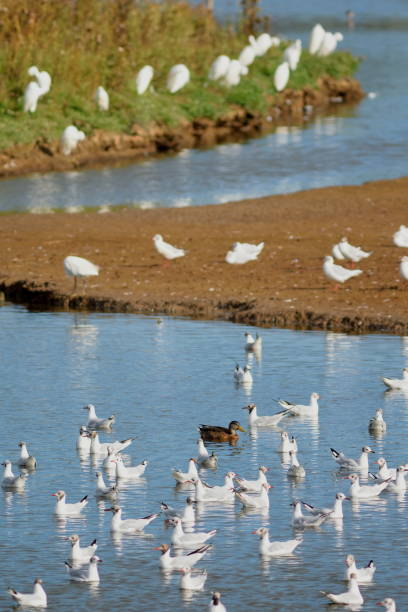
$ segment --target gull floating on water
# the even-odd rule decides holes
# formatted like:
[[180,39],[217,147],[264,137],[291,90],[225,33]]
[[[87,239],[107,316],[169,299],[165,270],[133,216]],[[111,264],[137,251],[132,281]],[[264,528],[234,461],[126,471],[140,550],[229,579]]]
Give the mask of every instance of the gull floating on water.
[[202,590],[207,579],[207,571],[203,570],[192,577],[191,572],[191,567],[185,567],[178,570],[182,572],[181,579],[179,584],[179,588],[183,590],[191,590],[195,591]]
[[383,377],[382,380],[386,386],[390,388],[391,389],[408,390],[408,368],[404,368],[402,373],[403,377],[402,379],[392,379]]
[[129,438],[124,440],[105,443],[100,442],[98,433],[95,431],[88,433],[91,440],[90,450],[91,454],[107,454],[108,447],[110,447],[117,453],[122,451],[130,445],[135,438]]
[[262,527],[252,532],[252,534],[259,535],[260,539],[259,550],[260,555],[265,556],[278,556],[291,555],[294,551],[303,541],[302,537],[284,541],[270,541],[269,536],[269,529]]
[[201,468],[210,469],[216,469],[218,465],[218,458],[213,451],[210,455],[207,449],[204,444],[203,438],[199,438],[197,442],[198,446],[198,458],[197,460]]
[[405,477],[406,473],[408,470],[405,465],[400,465],[396,471],[396,477],[395,482],[389,482],[387,489],[387,491],[390,491],[394,493],[401,494],[405,493],[407,489],[407,485]]
[[47,595],[42,585],[42,579],[36,578],[34,582],[34,588],[32,593],[21,593],[16,591],[15,589],[9,588],[7,590],[11,597],[16,601],[18,605],[26,607],[47,607]]
[[95,494],[96,497],[104,497],[112,499],[116,499],[118,493],[116,485],[107,486],[104,481],[102,473],[98,471],[96,475],[97,482]]
[[93,404],[87,404],[83,409],[88,411],[88,418],[87,427],[93,429],[105,429],[110,430],[115,422],[115,415],[111,415],[110,417],[106,418],[98,418],[96,414],[95,407]]
[[268,493],[270,488],[272,488],[270,484],[264,482],[261,486],[261,493],[254,495],[256,494],[249,495],[241,491],[234,489],[235,496],[241,503],[245,508],[254,508],[263,509],[269,507],[269,497]]
[[98,563],[103,562],[100,558],[95,555],[91,557],[91,558],[87,567],[83,567],[79,568],[73,567],[69,562],[65,562],[65,565],[69,574],[71,580],[77,582],[91,582],[98,583],[100,580],[98,569]]
[[210,485],[199,479],[192,479],[192,481],[195,485],[196,489],[196,501],[232,501],[234,497],[233,491],[232,490],[234,485],[233,480],[236,476],[235,472],[229,471],[224,478],[224,485]]
[[365,602],[360,592],[357,580],[356,574],[351,574],[350,579],[348,590],[345,592],[340,594],[336,594],[328,593],[324,591],[319,591],[324,595],[331,601],[336,604],[351,605],[361,605]]
[[373,418],[370,419],[368,427],[369,432],[375,434],[380,433],[384,433],[386,430],[386,424],[383,418],[383,410],[380,408],[378,408]]
[[238,384],[244,384],[248,385],[253,383],[253,379],[252,375],[250,371],[252,366],[246,365],[242,368],[237,364],[234,370],[234,378]]
[[91,557],[95,554],[97,547],[97,541],[98,540],[94,539],[89,546],[84,547],[80,547],[80,535],[74,534],[64,539],[71,542],[71,546],[70,559],[74,564],[80,564],[89,563]]
[[354,556],[352,554],[348,554],[345,560],[346,567],[345,576],[345,580],[347,581],[351,580],[351,576],[354,574],[359,584],[364,583],[369,583],[373,581],[376,567],[372,559],[366,566],[361,568],[357,568]]
[[262,485],[265,483],[268,484],[266,476],[266,472],[270,469],[264,466],[260,466],[258,470],[259,475],[256,480],[248,480],[240,477],[236,475],[235,479],[239,486],[242,491],[256,492],[260,493],[262,489]]
[[177,248],[166,242],[165,242],[160,234],[156,234],[153,238],[154,244],[156,249],[166,260],[170,260],[184,256],[187,252],[183,249]]
[[310,516],[304,516],[302,512],[301,505],[300,501],[296,500],[290,504],[293,508],[292,521],[292,526],[299,529],[319,527],[329,516],[326,514],[319,514]]
[[182,522],[192,527],[195,523],[195,511],[194,506],[196,505],[196,501],[190,497],[186,497],[186,504],[183,510],[179,511],[169,506],[165,503],[161,501],[160,507],[161,511],[166,517],[167,521],[176,517],[181,518]]
[[198,461],[194,458],[190,458],[188,464],[188,472],[182,472],[177,469],[172,469],[172,475],[178,483],[183,484],[199,477],[196,465],[197,465]]
[[181,519],[177,517],[173,518],[175,519],[171,519],[171,523],[174,527],[173,533],[171,537],[171,541],[174,546],[181,548],[194,548],[203,544],[209,539],[213,537],[216,534],[217,530],[213,530],[208,532],[201,532],[185,533],[183,529]]
[[256,332],[256,336],[254,340],[253,336],[249,333],[247,332],[246,331],[244,335],[246,339],[245,350],[251,352],[260,352],[262,349],[262,337],[257,334]]
[[16,477],[12,471],[12,463],[8,460],[7,460],[1,464],[4,466],[4,470],[3,477],[1,483],[2,488],[13,489],[23,489],[25,486],[25,481],[27,477],[27,474],[20,474]]
[[405,225],[401,225],[398,231],[394,233],[393,237],[393,241],[395,245],[399,247],[406,248],[408,247],[408,229]]
[[285,454],[291,452],[289,451],[293,451],[297,452],[298,450],[298,446],[295,438],[293,435],[290,439],[288,434],[286,431],[282,431],[280,435],[281,436],[281,440],[278,452],[281,453]]
[[275,401],[290,413],[295,416],[314,416],[318,414],[319,407],[318,406],[318,401],[316,401],[320,398],[319,393],[313,392],[310,397],[310,405],[302,405],[294,404],[285,400],[280,399]]
[[300,464],[298,460],[296,451],[291,450],[289,453],[291,464],[287,472],[287,476],[294,478],[298,478],[298,479],[306,477],[306,471],[304,467]]
[[82,498],[79,502],[70,504],[66,503],[66,493],[62,490],[58,490],[57,492],[52,494],[52,496],[56,496],[57,500],[55,508],[54,513],[59,516],[72,515],[79,515],[84,508],[88,504],[87,495]]
[[274,414],[274,415],[265,416],[261,416],[257,414],[257,408],[255,404],[251,403],[241,409],[248,410],[248,415],[249,423],[250,427],[257,426],[276,426],[280,421],[283,418],[289,414],[291,414],[291,410],[287,409]]
[[147,526],[156,518],[159,516],[159,513],[152,514],[138,519],[127,519],[123,520],[121,517],[122,513],[122,507],[116,505],[106,509],[105,512],[112,512],[112,517],[110,530],[113,532],[117,532],[130,534],[142,531]]
[[377,605],[381,605],[385,608],[387,612],[396,612],[396,604],[394,599],[390,598],[387,597],[381,601],[377,602]]
[[90,451],[91,441],[88,430],[87,430],[86,426],[82,425],[81,424],[79,432],[79,435],[76,442],[76,449],[80,451],[89,453]]
[[232,247],[226,254],[225,261],[230,264],[244,264],[250,261],[256,260],[261,252],[264,246],[264,242],[262,242],[257,245],[246,243],[235,242]]
[[34,470],[37,466],[37,462],[34,456],[29,455],[25,441],[21,441],[18,445],[20,448],[20,456],[18,460],[18,466],[24,468],[28,470]]
[[325,256],[323,266],[323,271],[326,277],[330,280],[332,280],[338,283],[344,283],[351,278],[359,275],[363,272],[360,269],[350,270],[339,265],[335,264],[332,256]]
[[396,479],[396,468],[389,468],[385,459],[386,458],[380,457],[376,462],[379,466],[377,475],[380,479],[384,481],[389,479],[394,480]]
[[355,460],[351,458],[346,457],[342,452],[339,452],[332,448],[330,448],[331,454],[334,459],[339,466],[343,469],[355,470],[368,471],[369,467],[369,463],[368,458],[369,453],[376,453],[368,446],[363,446],[361,450],[361,454],[359,459]]
[[211,601],[208,607],[208,612],[227,612],[227,610],[225,606],[220,602],[221,594],[218,592],[213,592]]
[[115,462],[116,468],[115,474],[117,479],[125,479],[140,478],[144,473],[148,464],[148,460],[144,460],[139,464],[135,466],[125,466],[122,458],[120,455],[116,455],[111,461]]
[[156,550],[160,550],[162,553],[159,562],[161,569],[166,571],[177,570],[184,568],[192,567],[203,558],[207,551],[212,548],[212,544],[205,545],[191,552],[186,555],[182,554],[178,554],[177,556],[171,556],[171,551],[168,544],[162,544],[161,546],[153,548]]
[[328,518],[333,519],[343,519],[343,501],[351,499],[347,497],[341,492],[336,494],[335,499],[334,506],[330,508],[317,508],[305,502],[301,502],[306,509],[313,515],[328,515]]
[[389,481],[384,482],[372,485],[360,485],[360,480],[357,474],[354,473],[344,478],[351,480],[350,492],[349,494],[351,498],[358,499],[370,499],[378,496],[383,491],[388,487]]

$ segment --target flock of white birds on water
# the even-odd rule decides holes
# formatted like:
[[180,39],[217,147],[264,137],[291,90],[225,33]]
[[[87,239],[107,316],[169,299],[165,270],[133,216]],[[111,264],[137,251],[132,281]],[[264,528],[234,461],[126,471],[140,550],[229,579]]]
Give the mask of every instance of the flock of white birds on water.
[[[323,273],[328,279],[336,283],[335,288],[352,278],[362,274],[362,269],[349,269],[334,263],[334,258],[344,261],[348,260],[353,265],[369,257],[372,253],[350,244],[347,238],[343,237],[340,242],[334,245],[332,249],[332,255],[324,256]],[[264,247],[264,241],[257,244],[235,242],[227,253],[225,259],[227,263],[240,265],[257,260]],[[74,277],[74,290],[77,285],[77,278],[99,275],[99,267],[86,259],[75,256],[67,256],[64,261],[64,268],[67,275]],[[185,256],[188,251],[176,247],[165,241],[161,234],[156,234],[153,238],[154,245],[158,253],[168,261]],[[393,241],[396,247],[408,248],[408,228],[402,224],[399,230],[393,234]],[[400,273],[403,279],[408,281],[408,256],[402,256],[400,263]]]
[[[237,443],[239,431],[245,431],[236,420],[227,427],[199,425],[200,437],[197,442],[197,456],[189,459],[187,472],[174,468],[171,473],[177,484],[192,491],[182,509],[175,509],[161,501],[160,511],[139,518],[123,518],[124,509],[118,503],[122,483],[137,482],[147,469],[149,462],[143,461],[137,466],[125,466],[120,453],[132,444],[134,438],[105,442],[99,440],[99,431],[111,433],[116,420],[115,415],[98,418],[94,404],[84,406],[87,413],[87,423],[80,426],[75,446],[81,457],[91,456],[100,460],[107,476],[115,480],[114,484],[106,484],[101,470],[96,473],[95,497],[112,505],[104,510],[111,514],[110,533],[126,535],[140,533],[153,521],[162,515],[166,525],[173,528],[170,544],[162,544],[154,549],[161,553],[158,563],[163,572],[179,571],[181,575],[179,585],[180,589],[190,591],[202,591],[208,577],[207,571],[192,569],[213,546],[207,542],[216,536],[217,530],[195,531],[195,504],[240,502],[244,509],[256,510],[266,517],[269,512],[269,491],[271,487],[267,479],[268,468],[260,465],[257,479],[247,479],[239,476],[232,470],[228,471],[223,485],[211,486],[201,479],[199,469],[215,469],[219,460],[214,453],[210,455],[204,441]],[[341,492],[335,493],[333,506],[317,508],[309,503],[293,500],[291,524],[297,534],[293,539],[270,541],[268,528],[261,527],[252,532],[259,537],[259,554],[264,558],[278,557],[292,555],[300,545],[307,546],[306,531],[318,527],[326,521],[343,521],[343,502],[373,500],[386,490],[391,493],[404,494],[407,488],[405,474],[408,470],[408,463],[391,469],[383,456],[377,460],[378,472],[369,473],[369,457],[374,451],[366,444],[356,460],[333,448],[329,449],[339,471],[351,482],[348,495]],[[98,547],[96,539],[86,546],[82,546],[78,534],[72,534],[64,539],[69,543],[66,571],[70,581],[97,584],[101,581],[98,568],[101,559],[95,554]],[[348,583],[347,591],[337,593],[319,591],[331,602],[359,610],[364,601],[359,587],[373,582],[377,566],[372,559],[365,567],[358,567],[353,554],[347,554],[345,561],[346,568],[343,579]],[[308,405],[296,404],[282,399],[274,400],[284,409],[272,415],[259,417],[255,404],[247,405],[249,428],[274,427],[287,417],[319,418],[319,394],[313,391]],[[10,460],[5,460],[1,485],[4,490],[23,491],[29,474],[38,468],[36,458],[29,453],[25,442],[19,442],[20,456],[16,462],[21,474],[14,475]],[[298,448],[297,439],[280,429],[281,441],[278,451],[283,457],[282,464],[288,464],[287,477],[298,481],[305,479],[306,471],[297,458]],[[47,595],[40,578],[35,578],[33,592],[22,593],[10,587],[7,591],[19,605],[30,607],[47,607]],[[79,517],[88,504],[88,495],[77,502],[68,503],[63,489],[52,493],[56,500],[54,515],[59,518]],[[259,359],[262,351],[262,337],[246,332],[244,349]],[[381,435],[387,430],[382,411],[378,409],[368,424],[368,432]],[[382,378],[388,388],[408,390],[408,368],[404,368],[403,379]],[[219,591],[213,591],[207,609],[214,612],[226,611]],[[377,603],[390,612],[396,612],[395,600],[387,597]],[[237,366],[233,374],[238,384],[247,384],[249,380],[242,375],[246,370]],[[373,484],[360,484],[360,477],[374,479]]]
[[[278,47],[281,43],[281,39],[264,32],[257,36],[249,35],[248,43],[239,54],[238,58],[232,59],[224,54],[217,57],[212,64],[208,73],[208,80],[217,81],[227,87],[232,87],[238,85],[242,77],[249,73],[249,67],[257,57],[263,56],[272,47]],[[42,71],[36,66],[31,66],[28,70],[28,75],[35,78],[27,84],[24,92],[23,111],[32,113],[36,111],[39,100],[50,91],[52,79],[48,71]],[[285,89],[290,77],[290,72],[296,70],[301,57],[302,47],[301,39],[298,39],[284,50],[283,60],[276,69],[273,80],[275,89],[279,92]],[[335,50],[339,41],[343,40],[342,34],[328,32],[319,24],[315,24],[310,36],[309,51],[312,55],[327,56]],[[191,76],[189,68],[184,64],[180,63],[173,66],[167,74],[166,85],[168,91],[173,94],[181,90],[190,80]],[[78,143],[86,138],[85,133],[73,125],[69,125],[64,130],[61,136],[61,153],[69,156],[77,147]],[[145,65],[137,74],[135,78],[135,88],[138,95],[144,95],[151,86],[154,76],[154,68],[150,65]],[[108,91],[100,84],[95,91],[94,100],[99,110],[103,112],[109,111],[110,100]]]

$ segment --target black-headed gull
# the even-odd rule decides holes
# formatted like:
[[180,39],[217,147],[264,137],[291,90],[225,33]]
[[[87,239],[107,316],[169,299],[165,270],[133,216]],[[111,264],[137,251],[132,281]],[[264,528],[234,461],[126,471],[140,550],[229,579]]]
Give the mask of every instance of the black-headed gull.
[[250,385],[253,383],[253,379],[252,375],[250,371],[252,366],[246,365],[242,368],[238,363],[233,371],[234,378],[238,384]]
[[85,425],[80,425],[79,435],[76,442],[76,449],[81,452],[86,453],[84,452],[89,453],[90,452],[91,440],[88,430]]
[[380,408],[378,408],[375,413],[374,417],[371,418],[369,422],[368,429],[370,433],[375,434],[384,433],[386,430],[386,423],[383,418],[383,410]]
[[116,452],[120,452],[129,446],[135,438],[129,438],[124,440],[105,443],[100,442],[98,433],[95,431],[93,431],[88,434],[91,440],[90,451],[91,454],[107,454],[107,448],[110,447]]
[[20,456],[18,460],[18,466],[24,468],[28,470],[34,470],[37,466],[37,462],[35,457],[30,455],[28,452],[26,443],[22,440],[18,445],[20,448]]
[[377,605],[383,606],[386,610],[388,612],[396,612],[396,604],[394,599],[390,598],[387,597],[381,601],[376,602]]
[[301,502],[303,505],[311,514],[316,515],[323,514],[328,515],[329,519],[343,519],[343,501],[351,499],[347,497],[341,492],[336,493],[335,499],[334,506],[330,508],[318,508],[311,505],[305,502]]
[[241,409],[248,410],[248,419],[250,427],[257,426],[275,426],[287,415],[291,414],[291,410],[287,409],[281,411],[272,415],[261,416],[257,414],[257,408],[255,404],[251,403]]
[[177,517],[181,518],[182,522],[192,527],[195,523],[195,510],[196,500],[192,499],[191,497],[187,497],[185,507],[181,510],[177,510],[168,505],[164,502],[161,502],[160,507],[161,511],[165,516],[167,520]]
[[170,260],[184,256],[187,252],[183,249],[177,248],[166,242],[165,242],[160,234],[156,234],[153,238],[153,241],[156,249],[166,260]]
[[34,582],[34,588],[32,593],[21,593],[12,588],[8,588],[7,591],[10,595],[17,603],[18,605],[26,607],[47,607],[47,595],[42,585],[42,581],[40,578],[36,578]]
[[110,430],[115,422],[116,416],[112,415],[106,418],[101,418],[97,417],[95,407],[92,403],[87,405],[82,408],[88,411],[88,418],[87,427],[93,429],[101,429]]
[[361,454],[359,459],[355,460],[347,457],[341,452],[336,451],[334,448],[330,448],[331,454],[334,459],[341,469],[368,471],[369,467],[369,463],[368,458],[369,453],[376,453],[368,446],[363,446],[361,450]]
[[184,567],[179,570],[181,573],[181,577],[179,585],[179,588],[183,590],[191,590],[195,591],[202,590],[207,579],[207,571],[203,570],[196,574],[192,575],[192,571],[190,567]]
[[344,478],[350,480],[351,482],[350,490],[349,494],[351,498],[363,500],[366,499],[370,499],[378,496],[383,491],[387,488],[390,481],[387,481],[380,483],[372,485],[360,485],[360,480],[357,474],[354,473]]
[[360,592],[356,576],[354,573],[350,577],[349,586],[347,591],[340,594],[336,594],[328,593],[324,591],[319,591],[324,595],[331,601],[336,604],[351,605],[361,605],[365,602]]
[[81,567],[79,568],[75,567],[70,563],[66,561],[65,564],[71,580],[77,582],[91,582],[98,583],[100,580],[98,569],[98,564],[102,562],[100,558],[95,555],[91,557],[91,558],[87,567]]
[[115,474],[117,479],[127,479],[140,478],[144,473],[148,464],[148,460],[144,460],[136,466],[125,466],[123,462],[121,455],[117,455],[111,460],[115,463],[116,469]]
[[244,491],[255,492],[260,493],[262,488],[263,483],[269,484],[266,477],[266,472],[270,469],[264,466],[260,466],[258,469],[259,477],[255,480],[248,480],[240,477],[236,475],[235,480],[239,485],[240,489]]
[[373,252],[366,252],[359,247],[355,247],[349,243],[346,237],[343,237],[338,245],[340,250],[342,254],[345,258],[350,260],[354,263],[357,263],[363,259],[369,257]]
[[169,522],[174,526],[174,529],[171,538],[172,543],[175,547],[184,548],[194,548],[202,545],[216,534],[217,530],[213,530],[208,532],[199,532],[185,533],[182,526],[182,522],[180,518],[176,517]]
[[12,470],[12,463],[8,460],[7,460],[1,464],[4,466],[4,470],[3,477],[1,483],[2,488],[17,489],[23,489],[25,486],[25,482],[28,474],[20,474],[17,476],[15,476]]
[[227,612],[227,611],[226,607],[222,604],[220,600],[222,595],[218,592],[213,592],[211,601],[208,607],[208,612]]
[[296,500],[290,504],[293,508],[292,521],[292,526],[297,529],[312,528],[318,527],[327,519],[329,515],[325,514],[319,514],[310,516],[304,516],[301,509],[301,502]]
[[156,550],[160,550],[162,552],[159,562],[161,569],[166,571],[177,570],[188,567],[192,567],[203,558],[207,551],[211,549],[213,545],[209,544],[205,545],[187,554],[188,555],[179,554],[175,556],[171,556],[171,551],[168,544],[162,544],[161,546],[153,548]]
[[143,530],[147,526],[155,519],[159,516],[159,513],[152,514],[138,519],[128,519],[122,520],[122,507],[116,505],[106,509],[105,512],[112,512],[112,517],[110,530],[113,532],[125,533],[129,534],[139,532]]
[[323,272],[328,279],[334,281],[338,283],[344,283],[351,278],[359,275],[363,272],[360,269],[350,270],[339,265],[335,264],[332,256],[325,256],[323,266]]
[[64,539],[71,542],[71,550],[69,558],[74,563],[81,564],[88,563],[91,557],[95,554],[97,547],[97,541],[98,540],[94,539],[89,546],[83,547],[80,546],[80,535],[74,534]]
[[190,458],[188,464],[188,468],[187,472],[182,472],[179,470],[174,468],[172,471],[172,475],[178,483],[183,484],[199,477],[197,469],[197,460],[194,458]]
[[369,583],[373,581],[376,567],[373,561],[374,560],[370,560],[366,567],[358,568],[357,569],[355,559],[353,554],[347,554],[345,561],[346,566],[345,575],[345,580],[348,581],[351,579],[351,575],[355,574],[358,583]]
[[297,452],[298,448],[296,440],[294,436],[290,437],[289,439],[289,435],[286,431],[282,431],[280,435],[281,437],[281,441],[278,450],[279,454],[280,453],[286,454],[293,450],[293,451]]
[[395,389],[406,390],[408,391],[408,368],[404,368],[402,374],[403,378],[401,379],[394,379],[383,377],[382,380],[387,387],[391,389]]
[[304,467],[300,464],[298,460],[296,451],[289,451],[290,461],[290,465],[287,471],[287,476],[292,478],[299,479],[306,477],[306,471]]
[[79,515],[84,508],[88,504],[87,495],[82,498],[79,502],[75,503],[66,503],[66,493],[62,490],[58,490],[57,492],[52,494],[52,496],[56,496],[57,500],[55,508],[54,513],[59,516],[72,515]]
[[391,479],[392,480],[396,479],[397,472],[396,468],[389,468],[386,461],[384,457],[380,457],[376,462],[379,466],[378,471],[376,475],[378,477],[383,481]]
[[251,533],[260,536],[259,553],[263,556],[278,556],[291,555],[294,551],[302,542],[304,538],[300,537],[294,539],[282,541],[270,541],[269,536],[269,531],[267,528],[261,527]]
[[118,492],[117,485],[111,485],[107,486],[104,481],[102,473],[98,471],[96,473],[97,485],[96,483],[95,497],[103,497],[111,499],[116,499]]
[[237,499],[238,499],[245,508],[259,508],[264,509],[269,507],[269,489],[272,488],[270,484],[264,482],[261,486],[261,492],[258,494],[253,494],[249,495],[244,492],[240,491],[236,489],[233,490]]
[[401,225],[398,231],[393,234],[393,241],[396,246],[405,248],[408,247],[408,229],[405,225]]
[[197,460],[200,468],[211,469],[216,469],[218,465],[218,458],[216,454],[215,456],[214,450],[210,455],[206,447],[202,438],[199,438],[197,442],[198,448],[198,456]]
[[244,264],[250,261],[256,260],[261,252],[264,246],[264,241],[256,245],[248,243],[235,242],[227,253],[225,261],[230,264]]
[[400,465],[396,471],[396,477],[395,481],[389,483],[386,491],[390,491],[394,493],[401,494],[406,492],[407,486],[405,475],[408,470],[404,465]]
[[257,352],[261,351],[262,347],[262,337],[257,334],[256,332],[256,336],[254,340],[253,336],[250,333],[246,332],[244,333],[246,339],[245,350],[251,352]]
[[310,405],[300,405],[289,402],[285,400],[280,399],[276,400],[284,409],[289,411],[292,415],[297,416],[316,416],[319,410],[318,401],[320,397],[318,393],[313,392],[310,397]]
[[233,484],[228,472],[225,478],[227,482],[227,486],[219,486],[213,487],[206,484],[199,478],[192,479],[190,482],[194,484],[195,488],[195,498],[197,502],[228,502],[232,500],[232,492]]

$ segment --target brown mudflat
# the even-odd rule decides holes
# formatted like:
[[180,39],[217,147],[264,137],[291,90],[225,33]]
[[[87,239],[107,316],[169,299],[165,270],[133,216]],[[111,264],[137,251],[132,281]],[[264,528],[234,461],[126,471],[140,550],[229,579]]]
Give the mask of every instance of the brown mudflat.
[[[73,214],[11,214],[0,217],[0,287],[8,298],[34,307],[77,308],[103,311],[161,313],[208,318],[219,318],[251,324],[343,331],[377,331],[404,334],[408,332],[408,282],[402,280],[399,273],[399,260],[408,250],[393,246],[392,236],[401,224],[408,224],[408,177],[395,180],[373,182],[358,186],[325,188],[213,206],[178,209],[124,210],[102,214],[96,212]],[[365,272],[336,291],[322,273],[322,258],[343,235],[373,254],[358,265]],[[73,279],[64,276],[63,259],[68,255],[79,255],[101,266],[100,276],[80,281],[77,291],[72,292]],[[225,263],[226,252],[234,241],[266,242],[258,261],[238,266]],[[165,239],[189,252],[166,267],[162,258],[153,247],[152,236],[161,233]]]

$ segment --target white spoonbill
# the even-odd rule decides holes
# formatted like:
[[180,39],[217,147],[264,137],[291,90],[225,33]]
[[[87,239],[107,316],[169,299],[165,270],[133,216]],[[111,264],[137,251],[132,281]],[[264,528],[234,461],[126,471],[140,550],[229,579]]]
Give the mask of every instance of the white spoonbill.
[[62,154],[68,156],[76,149],[79,142],[84,140],[86,137],[84,132],[77,129],[77,127],[73,125],[68,125],[64,130],[61,136],[60,142],[61,144],[61,150]]
[[136,90],[139,95],[143,95],[147,90],[152,80],[154,73],[153,67],[149,65],[145,65],[138,73],[135,80]]
[[177,64],[171,68],[167,76],[167,88],[170,93],[175,93],[181,89],[189,82],[190,78],[190,72],[188,68],[183,64]]
[[97,276],[99,273],[99,267],[91,262],[83,258],[75,256],[69,256],[64,259],[64,268],[66,275],[74,277],[74,290],[76,289],[77,281],[77,277],[81,278],[89,276]]
[[105,88],[102,86],[98,86],[95,93],[94,99],[97,106],[100,111],[108,111],[109,109],[109,95]]
[[302,537],[284,541],[270,541],[269,536],[269,531],[267,528],[261,527],[251,533],[255,535],[259,535],[260,539],[259,552],[261,556],[280,556],[291,555],[294,551],[303,541]]
[[36,578],[34,582],[34,588],[32,593],[22,593],[18,592],[14,589],[8,587],[7,591],[14,600],[19,606],[28,607],[47,607],[47,595],[42,585],[42,579]]

